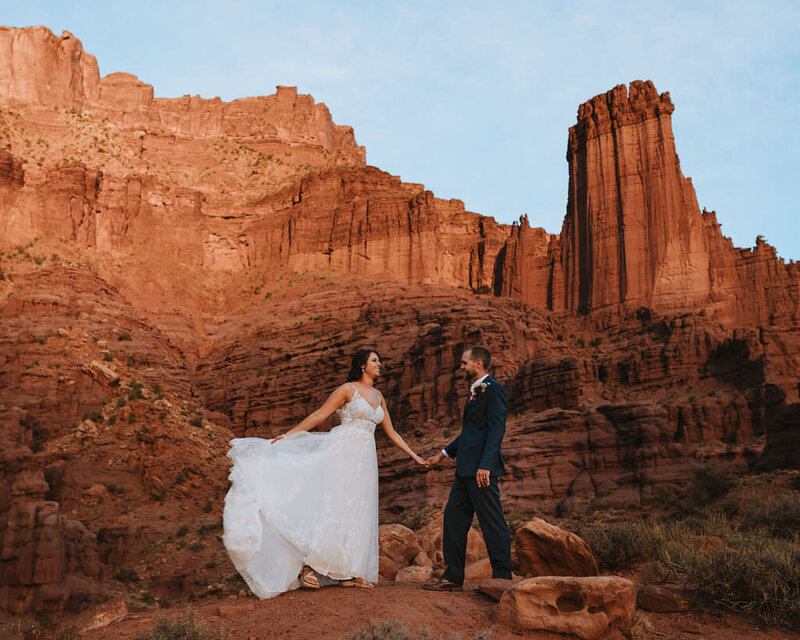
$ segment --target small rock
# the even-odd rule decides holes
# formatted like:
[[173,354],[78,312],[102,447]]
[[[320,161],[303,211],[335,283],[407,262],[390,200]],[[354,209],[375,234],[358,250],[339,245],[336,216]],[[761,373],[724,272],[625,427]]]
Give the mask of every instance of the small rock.
[[120,381],[119,375],[111,368],[96,360],[92,360],[85,363],[82,368],[82,371],[88,375],[110,386],[118,385]]
[[107,489],[104,485],[100,484],[95,484],[90,487],[84,491],[84,495],[92,497],[99,497],[104,496],[108,493]]
[[422,583],[431,580],[433,576],[433,567],[427,567],[413,566],[414,565],[400,569],[395,576],[395,582],[402,583]]
[[420,551],[414,558],[412,562],[413,565],[424,567],[433,567],[434,563],[424,551]]
[[655,585],[645,585],[639,589],[637,596],[637,606],[642,609],[655,612],[664,613],[684,611],[688,608],[688,601],[679,593],[666,587]]

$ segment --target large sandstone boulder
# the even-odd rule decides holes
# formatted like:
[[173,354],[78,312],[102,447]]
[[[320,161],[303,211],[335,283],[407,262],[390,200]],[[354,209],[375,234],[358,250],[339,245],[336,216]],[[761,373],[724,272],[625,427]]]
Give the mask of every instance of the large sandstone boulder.
[[379,545],[380,555],[390,559],[396,563],[400,569],[409,566],[422,549],[415,533],[410,529],[402,525],[394,523],[379,526]]
[[624,628],[630,625],[634,614],[636,593],[634,585],[631,581],[615,576],[591,577],[568,577],[546,576],[522,580],[502,595],[495,612],[495,621],[508,625],[517,631],[537,630],[573,634],[585,640],[592,640],[602,637],[609,627],[615,626]]
[[598,572],[597,564],[588,544],[578,536],[548,523],[540,518],[535,518],[517,530],[515,538],[517,559],[520,573],[527,576],[595,576]]
[[[443,524],[443,513],[417,532],[417,537],[422,548],[428,556],[437,564],[443,564],[442,544]],[[488,557],[484,541],[481,532],[471,527],[468,536],[466,559],[466,566]]]

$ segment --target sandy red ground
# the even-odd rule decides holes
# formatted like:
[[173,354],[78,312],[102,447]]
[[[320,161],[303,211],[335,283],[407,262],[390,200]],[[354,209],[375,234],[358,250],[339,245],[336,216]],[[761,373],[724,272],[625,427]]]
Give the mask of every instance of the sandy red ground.
[[[492,620],[495,603],[490,599],[468,588],[462,593],[432,593],[422,590],[416,585],[381,583],[373,591],[328,587],[317,592],[304,590],[287,593],[270,600],[260,601],[253,597],[228,599],[194,605],[193,612],[209,625],[227,628],[232,640],[279,638],[346,638],[371,622],[405,621],[414,632],[426,627],[434,638],[472,640],[479,632],[490,632],[493,640],[532,638],[539,640],[564,640],[569,636],[540,632],[516,633],[511,629],[495,625]],[[787,640],[800,637],[798,633],[776,629],[759,629],[743,618],[734,615],[718,616],[707,614],[659,614],[639,612],[652,627],[650,631],[637,633],[634,638],[734,640]],[[160,610],[153,609],[129,614],[126,618],[103,628],[81,634],[87,640],[130,640],[152,627]],[[605,636],[612,640],[627,638],[620,630],[613,630]],[[167,616],[179,616],[185,609],[171,608],[160,612]],[[231,609],[227,615],[220,616],[220,607]]]

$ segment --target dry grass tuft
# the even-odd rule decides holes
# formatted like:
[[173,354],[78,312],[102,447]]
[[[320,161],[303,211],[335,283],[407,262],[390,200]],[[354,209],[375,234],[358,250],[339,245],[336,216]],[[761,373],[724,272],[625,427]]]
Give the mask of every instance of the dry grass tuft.
[[135,638],[135,640],[228,640],[229,636],[227,631],[222,629],[215,629],[202,623],[195,617],[190,609],[177,619],[169,619],[159,616],[153,629]]

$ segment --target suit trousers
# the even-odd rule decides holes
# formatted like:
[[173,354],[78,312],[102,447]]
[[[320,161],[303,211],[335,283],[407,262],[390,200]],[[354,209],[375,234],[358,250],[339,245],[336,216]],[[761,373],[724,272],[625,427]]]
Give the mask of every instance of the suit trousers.
[[468,534],[474,515],[477,515],[492,567],[492,577],[497,578],[511,579],[511,562],[510,533],[502,510],[497,477],[491,477],[489,487],[479,488],[475,477],[464,477],[456,475],[444,513],[443,548],[444,558],[447,568],[442,577],[457,584],[463,584]]

